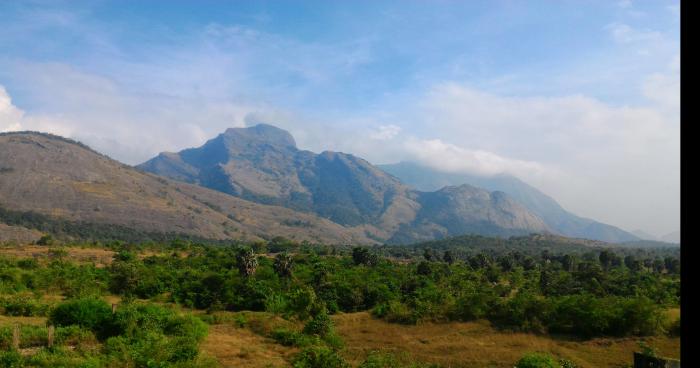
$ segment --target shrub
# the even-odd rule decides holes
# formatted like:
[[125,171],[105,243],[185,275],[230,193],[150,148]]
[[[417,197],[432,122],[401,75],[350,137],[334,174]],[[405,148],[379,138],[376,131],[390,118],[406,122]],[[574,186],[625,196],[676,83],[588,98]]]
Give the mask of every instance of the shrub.
[[5,315],[14,316],[46,316],[49,309],[49,304],[42,303],[30,296],[26,295],[14,295],[0,299],[0,307]]
[[335,351],[326,347],[316,346],[303,349],[293,360],[292,365],[295,368],[347,368],[351,366]]
[[111,308],[105,301],[94,298],[81,298],[67,301],[59,304],[51,313],[48,321],[58,327],[76,325],[86,328],[94,332],[99,336],[103,336],[112,332],[113,328],[113,318]]
[[323,337],[331,333],[333,329],[333,323],[329,316],[324,312],[322,312],[313,317],[310,321],[308,321],[304,327],[303,332],[310,335],[317,335]]
[[265,300],[265,311],[275,314],[282,314],[288,310],[288,304],[286,299],[283,294],[275,293],[271,293]]
[[377,352],[371,352],[366,359],[358,368],[400,368],[401,366],[397,359],[393,355],[389,354],[385,354]]
[[668,326],[667,331],[668,335],[675,337],[680,336],[681,330],[681,319],[679,316],[677,319]]
[[396,354],[374,351],[369,354],[364,362],[360,364],[358,368],[432,368],[440,367],[438,365],[421,363],[415,362],[410,359],[407,354],[395,355]]
[[272,331],[272,338],[281,345],[288,346],[305,347],[320,343],[318,337],[308,336],[301,333],[284,328],[279,328]]
[[562,368],[577,368],[577,365],[571,361],[566,359],[563,359],[563,358],[559,360],[559,364],[561,367]]
[[406,305],[396,300],[392,300],[387,303],[382,304],[374,308],[372,312],[376,317],[385,319],[386,321],[391,322],[405,324],[416,324],[418,320],[417,315]]
[[23,359],[19,352],[15,351],[0,351],[0,367],[7,368],[19,368],[24,366]]
[[516,363],[515,368],[560,368],[560,366],[555,359],[551,356],[547,354],[541,353],[527,353]]

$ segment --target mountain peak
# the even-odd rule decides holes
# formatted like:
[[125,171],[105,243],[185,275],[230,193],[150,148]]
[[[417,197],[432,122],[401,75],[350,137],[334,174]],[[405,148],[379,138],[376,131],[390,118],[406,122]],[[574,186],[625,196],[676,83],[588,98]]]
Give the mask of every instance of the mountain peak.
[[261,143],[265,143],[277,146],[296,148],[296,143],[292,135],[287,131],[268,124],[258,124],[250,127],[234,128],[228,128],[223,134],[224,137],[232,140],[242,139],[249,142],[254,141]]

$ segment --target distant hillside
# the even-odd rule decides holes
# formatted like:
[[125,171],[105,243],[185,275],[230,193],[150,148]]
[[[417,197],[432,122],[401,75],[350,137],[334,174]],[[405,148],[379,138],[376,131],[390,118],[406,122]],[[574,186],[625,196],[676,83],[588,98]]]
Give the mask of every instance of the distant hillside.
[[585,218],[577,216],[563,209],[555,200],[533,187],[510,175],[500,175],[487,177],[465,174],[446,173],[413,163],[407,162],[403,162],[395,164],[378,165],[379,168],[396,177],[409,186],[424,191],[432,191],[447,186],[467,184],[491,191],[503,191],[516,201],[541,218],[552,231],[568,237],[585,238],[610,242],[622,242],[639,240],[639,238],[616,227]]
[[679,231],[675,231],[664,235],[660,238],[661,241],[675,243],[680,243],[681,241],[681,232]]
[[621,246],[633,248],[679,248],[680,244],[678,243],[661,241],[647,240],[639,240],[637,241],[632,241],[620,243],[618,244]]
[[279,235],[299,240],[320,241],[330,243],[373,243],[360,229],[350,229],[310,214],[303,214],[281,207],[262,205],[197,186],[170,180],[141,172],[98,153],[81,144],[58,136],[30,132],[0,133],[0,218],[0,222],[13,222],[13,231],[22,232],[23,236],[37,236],[21,229],[27,226],[44,229],[69,229],[72,233],[81,232],[108,234],[115,229],[132,229],[151,234],[164,233],[183,234],[212,239],[260,239]]
[[548,227],[539,217],[503,193],[492,194],[485,190],[467,186],[460,186],[433,193],[425,193],[411,189],[399,180],[360,158],[349,154],[326,151],[319,154],[298,149],[293,138],[288,132],[269,125],[261,124],[247,128],[233,128],[206,142],[202,147],[186,149],[178,153],[163,153],[137,167],[143,170],[178,180],[200,185],[255,202],[278,205],[308,213],[313,213],[343,226],[361,227],[374,239],[395,243],[405,243],[467,233],[490,235],[507,235],[549,231]]

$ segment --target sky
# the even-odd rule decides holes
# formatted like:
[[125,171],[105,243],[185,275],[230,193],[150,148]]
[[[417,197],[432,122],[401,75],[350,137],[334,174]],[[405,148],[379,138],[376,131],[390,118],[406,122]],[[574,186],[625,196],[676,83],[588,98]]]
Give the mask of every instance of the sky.
[[175,151],[200,145],[228,128],[268,123],[291,131],[300,148],[318,152],[330,150],[355,154],[375,164],[414,161],[442,171],[488,175],[513,174],[556,199],[569,211],[629,230],[642,230],[657,237],[680,229],[680,6],[678,1],[583,1],[568,0],[556,1],[302,1],[126,0],[118,1],[0,0],[0,131],[29,130],[49,132],[77,139],[126,164],[138,164],[163,151]]

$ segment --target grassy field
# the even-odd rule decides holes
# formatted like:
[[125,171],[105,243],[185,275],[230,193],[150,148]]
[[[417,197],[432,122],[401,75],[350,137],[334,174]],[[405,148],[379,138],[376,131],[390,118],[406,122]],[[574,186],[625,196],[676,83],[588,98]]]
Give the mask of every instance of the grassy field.
[[[501,332],[489,326],[488,322],[451,323],[441,324],[424,324],[413,326],[391,324],[373,318],[365,312],[334,316],[334,320],[339,334],[344,338],[346,345],[345,357],[352,362],[361,362],[369,352],[376,350],[405,354],[418,361],[439,364],[446,367],[511,367],[524,353],[534,351],[547,352],[557,356],[569,359],[581,367],[621,367],[631,363],[633,351],[638,350],[637,338],[600,338],[584,341],[550,336],[508,332]],[[650,345],[658,349],[661,355],[676,358],[680,356],[680,338],[654,337],[643,339]]]
[[[341,354],[356,367],[373,351],[387,352],[421,362],[438,364],[443,367],[510,367],[526,352],[540,351],[571,360],[582,368],[607,367],[625,367],[631,364],[633,352],[639,350],[637,338],[598,338],[590,340],[580,340],[553,336],[499,331],[484,321],[440,324],[428,323],[412,326],[392,324],[373,318],[366,312],[338,314],[333,317],[337,331],[346,344]],[[256,368],[289,366],[289,359],[298,349],[281,346],[265,336],[275,327],[294,324],[265,313],[246,313],[245,326],[241,326],[237,321],[242,313],[218,312],[217,316],[224,321],[211,326],[209,334],[201,349],[225,367],[237,367]],[[660,355],[673,358],[680,358],[680,338],[661,337],[643,338],[648,345],[657,349]]]

